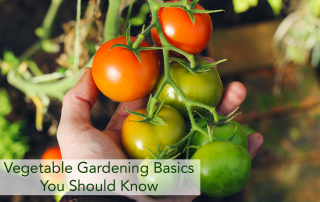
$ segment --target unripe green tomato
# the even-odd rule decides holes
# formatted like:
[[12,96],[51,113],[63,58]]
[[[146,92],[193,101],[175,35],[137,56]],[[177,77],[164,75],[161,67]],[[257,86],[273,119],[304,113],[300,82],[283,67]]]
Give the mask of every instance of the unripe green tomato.
[[[246,132],[243,127],[242,125],[235,121],[232,121],[232,120],[227,123],[222,125],[216,126],[215,127],[213,131],[213,135],[216,140],[229,140],[232,136],[236,128],[236,132],[234,136],[231,141],[232,142],[236,144],[241,146],[247,150],[248,148],[248,140]],[[205,136],[199,132],[196,132],[193,137],[191,143],[191,145],[196,146],[201,146],[205,144],[210,142],[210,140]],[[197,124],[204,130],[207,131],[207,125],[208,123],[202,118],[200,117],[196,119]],[[195,151],[194,147],[190,149],[191,155],[195,152]],[[210,120],[210,115],[206,115],[203,117]],[[222,115],[219,115],[219,119],[226,118]]]
[[[188,99],[191,100],[215,107],[219,104],[222,97],[223,91],[223,85],[217,70],[212,66],[209,71],[198,73],[192,74],[184,67],[179,63],[174,61],[170,63],[170,73],[172,78],[175,83],[181,90]],[[188,117],[187,108],[186,110],[185,104],[182,99],[174,89],[171,85],[167,84],[162,91],[158,99],[159,103],[161,101],[167,96],[164,103],[171,106],[175,108],[186,118]],[[155,89],[158,90],[164,79],[164,72],[162,72],[159,79]],[[196,64],[211,64],[206,60],[199,58],[195,58]],[[207,111],[205,109],[197,107],[192,107],[192,111],[196,111],[201,114],[205,113]]]
[[[158,144],[161,152],[167,145],[168,147],[177,143],[186,136],[186,126],[183,118],[181,114],[175,109],[167,105],[163,105],[160,110],[158,116],[164,121],[166,125],[157,125],[150,123],[142,123],[136,122],[144,119],[140,117],[129,113],[122,126],[121,137],[123,147],[129,157],[133,159],[143,159],[147,158],[151,156],[151,154],[146,148],[150,149],[153,152],[157,154]],[[143,114],[147,114],[146,108],[135,111]],[[180,153],[183,148],[183,144],[177,148]]]
[[[196,152],[191,159],[200,159],[200,173],[201,193],[213,197],[225,197],[234,194],[238,192],[243,188],[247,181],[250,173],[251,167],[251,160],[248,152],[244,148],[229,141],[215,141],[204,145],[199,149]],[[191,181],[196,183],[196,179],[193,179],[194,175],[191,175]]]

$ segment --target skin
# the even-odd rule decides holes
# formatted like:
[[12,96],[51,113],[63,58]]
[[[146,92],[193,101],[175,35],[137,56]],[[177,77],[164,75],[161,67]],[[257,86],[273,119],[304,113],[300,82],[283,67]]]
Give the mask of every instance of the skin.
[[[123,159],[127,158],[121,142],[121,129],[125,118],[130,114],[121,109],[123,108],[134,111],[145,107],[148,99],[148,96],[132,102],[120,103],[117,109],[105,130],[101,131],[94,128],[90,123],[90,111],[97,99],[99,93],[98,89],[93,81],[91,69],[86,67],[83,75],[76,85],[66,94],[64,98],[60,123],[58,129],[57,136],[63,159]],[[244,101],[246,94],[246,90],[243,84],[237,82],[233,82],[226,87],[222,99],[218,108],[218,112],[224,115],[228,114],[238,107]],[[260,149],[263,143],[263,136],[259,133],[253,133],[248,136],[248,151],[252,160]],[[176,202],[191,201],[197,196],[170,196],[158,199],[154,199],[147,196],[128,196],[137,201],[158,201],[156,202],[165,201]],[[203,58],[212,63],[214,60],[210,58]]]

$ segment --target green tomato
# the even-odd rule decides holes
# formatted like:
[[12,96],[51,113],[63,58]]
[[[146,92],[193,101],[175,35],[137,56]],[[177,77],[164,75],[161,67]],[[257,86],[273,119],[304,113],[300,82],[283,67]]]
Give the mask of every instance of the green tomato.
[[[154,197],[159,197],[166,196],[163,194],[167,193],[167,194],[173,191],[178,186],[179,178],[179,174],[164,171],[165,167],[170,168],[173,166],[177,167],[177,164],[172,160],[159,160],[151,159],[147,158],[141,162],[140,167],[139,165],[139,170],[141,170],[141,167],[144,166],[143,170],[148,169],[148,174],[144,177],[142,173],[138,173],[138,179],[139,183],[148,184],[151,186],[151,184],[155,185],[158,184],[157,188],[157,192],[153,192],[148,190],[145,190],[146,193]],[[155,172],[155,162],[160,162],[163,169],[162,172],[158,173]],[[156,193],[157,195],[154,194]]]
[[[144,120],[140,117],[132,114],[128,115],[124,122],[122,126],[121,137],[122,143],[125,150],[128,156],[133,159],[144,159],[151,156],[151,154],[145,147],[151,150],[152,152],[157,153],[158,144],[161,151],[167,146],[173,145],[177,143],[186,136],[186,126],[183,118],[181,114],[175,109],[167,105],[163,105],[159,112],[158,116],[164,121],[166,125],[157,125],[150,123],[140,123],[136,122]],[[147,114],[146,109],[142,109],[135,111],[140,113]],[[179,153],[183,149],[183,145],[177,148]]]
[[[198,149],[191,159],[200,159],[200,174],[201,192],[206,195],[213,197],[225,197],[234,194],[238,192],[243,188],[247,181],[250,173],[251,167],[251,162],[250,157],[248,153],[244,148],[229,141],[215,141],[204,145],[199,149]],[[194,183],[196,180],[192,178],[192,174],[191,179]]]
[[[231,142],[241,146],[247,150],[248,148],[248,140],[247,135],[242,125],[235,121],[231,121],[227,123],[222,125],[216,126],[215,127],[213,131],[213,135],[216,140],[229,140],[232,136],[236,128],[236,132],[235,135],[232,139]],[[191,143],[191,145],[196,146],[201,146],[210,142],[210,140],[205,136],[199,132],[196,132],[193,137]],[[202,118],[200,117],[196,119],[197,124],[204,130],[207,131],[207,125],[208,123]],[[191,155],[197,150],[193,148],[190,149]],[[206,115],[203,117],[209,120],[211,119],[210,115]],[[219,119],[225,118],[226,117],[222,115],[218,115]]]
[[[223,91],[223,85],[217,70],[212,66],[209,71],[198,73],[192,74],[184,67],[179,63],[174,61],[170,63],[170,73],[172,78],[175,83],[181,90],[188,99],[208,105],[215,107],[219,104],[222,97]],[[174,89],[171,85],[167,84],[162,91],[158,99],[159,102],[163,100],[167,94],[168,95],[164,103],[171,106],[175,108],[186,118],[188,117],[187,108],[186,110],[185,104],[182,99]],[[155,89],[158,90],[163,81],[164,77],[164,73],[162,72],[159,79]],[[210,64],[209,62],[203,59],[195,58],[196,64]],[[206,112],[206,110],[202,108],[197,107],[193,107],[192,110],[202,114]]]

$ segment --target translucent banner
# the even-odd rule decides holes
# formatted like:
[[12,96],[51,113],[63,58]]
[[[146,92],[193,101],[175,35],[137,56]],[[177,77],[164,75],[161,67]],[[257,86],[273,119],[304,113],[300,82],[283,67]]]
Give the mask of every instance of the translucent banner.
[[0,195],[54,195],[58,193],[65,193],[71,195],[151,195],[155,196],[162,195],[200,195],[200,160],[112,160],[102,159],[100,160],[9,160],[0,160]]

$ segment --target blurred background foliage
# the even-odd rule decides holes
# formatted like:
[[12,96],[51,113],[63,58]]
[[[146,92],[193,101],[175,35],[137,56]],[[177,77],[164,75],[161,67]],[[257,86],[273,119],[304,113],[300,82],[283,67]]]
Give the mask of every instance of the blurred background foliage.
[[[320,135],[320,89],[319,85],[320,37],[320,0],[200,0],[199,4],[210,10],[222,9],[226,12],[211,14],[214,31],[207,49],[202,52],[200,56],[210,56],[217,60],[227,58],[227,62],[221,64],[218,68],[225,86],[232,81],[241,81],[247,88],[247,97],[240,109],[242,115],[236,117],[237,121],[243,123],[248,133],[259,131],[264,135],[265,144],[252,163],[252,174],[244,190],[232,196],[222,199],[214,199],[203,196],[199,197],[194,201],[244,201],[248,202],[263,201],[318,201],[320,197],[320,179],[317,173],[320,166]],[[39,159],[46,149],[57,144],[56,134],[61,112],[61,102],[65,93],[71,88],[80,77],[83,67],[90,66],[92,57],[96,51],[103,43],[107,28],[105,24],[112,0],[82,0],[80,10],[77,11],[77,0],[0,0],[0,65],[1,69],[0,88],[0,159]],[[129,20],[132,24],[132,35],[137,35],[144,24],[148,24],[151,19],[148,6],[145,0],[121,0],[118,23],[117,35],[123,35]],[[93,126],[99,129],[104,129],[119,104],[100,94],[98,100],[91,112],[91,121]],[[20,196],[0,197],[0,201],[54,201],[54,197]],[[147,35],[146,42],[153,44],[151,37]],[[76,16],[81,11],[80,20],[76,21]],[[293,184],[306,184],[300,186]]]

